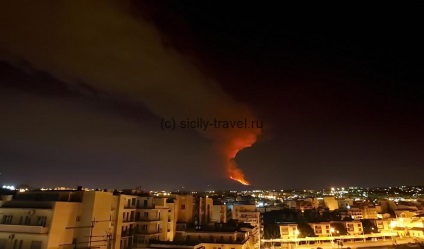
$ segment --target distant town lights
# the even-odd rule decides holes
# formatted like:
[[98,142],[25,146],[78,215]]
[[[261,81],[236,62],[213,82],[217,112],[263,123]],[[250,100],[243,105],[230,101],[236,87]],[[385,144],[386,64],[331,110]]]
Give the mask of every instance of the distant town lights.
[[2,188],[4,189],[15,190],[15,187],[11,185],[3,185]]

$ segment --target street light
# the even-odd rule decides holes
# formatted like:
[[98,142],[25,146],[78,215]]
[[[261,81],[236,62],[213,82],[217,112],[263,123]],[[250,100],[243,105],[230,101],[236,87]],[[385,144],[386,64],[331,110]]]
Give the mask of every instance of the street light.
[[298,243],[297,239],[300,233],[298,229],[296,229],[295,232],[296,238],[296,240],[295,243],[297,247]]
[[393,233],[394,228],[397,226],[397,221],[393,220],[390,222],[391,233],[391,237],[393,241],[393,235],[394,231]]

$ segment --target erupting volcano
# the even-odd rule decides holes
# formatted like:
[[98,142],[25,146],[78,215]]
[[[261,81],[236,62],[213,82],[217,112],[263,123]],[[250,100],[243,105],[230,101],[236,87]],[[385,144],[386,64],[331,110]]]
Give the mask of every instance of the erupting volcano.
[[257,136],[261,133],[260,129],[252,129],[245,132],[237,134],[239,136],[233,137],[226,146],[224,151],[226,158],[226,167],[227,173],[229,178],[238,182],[244,185],[250,185],[250,183],[246,180],[243,172],[238,166],[235,160],[237,153],[245,148],[250,147],[256,142]]
[[[208,131],[193,127],[211,140],[212,146],[216,145],[226,176],[243,184],[248,185],[243,173],[234,160],[238,152],[255,143],[260,130],[257,126],[253,127],[253,116],[250,109],[232,98],[217,82],[196,67],[191,58],[180,51],[172,48],[168,43],[164,43],[163,34],[151,23],[135,15],[131,4],[124,1],[115,1],[111,0],[97,1],[76,0],[69,2],[50,0],[42,3],[29,1],[24,4],[14,1],[1,5],[0,12],[2,19],[0,23],[0,58],[4,57],[12,61],[23,61],[34,68],[48,73],[67,82],[73,88],[79,89],[82,82],[91,88],[106,93],[106,97],[114,96],[114,101],[141,104],[152,112],[165,119],[171,118],[177,120],[194,120],[202,116],[205,120],[220,120],[227,123],[235,119],[238,125],[231,127],[208,127]],[[92,98],[96,100],[100,97],[95,94]],[[76,16],[76,10],[83,10]],[[53,28],[48,25],[55,23]],[[3,51],[8,51],[3,56]],[[156,128],[161,129],[159,124]]]

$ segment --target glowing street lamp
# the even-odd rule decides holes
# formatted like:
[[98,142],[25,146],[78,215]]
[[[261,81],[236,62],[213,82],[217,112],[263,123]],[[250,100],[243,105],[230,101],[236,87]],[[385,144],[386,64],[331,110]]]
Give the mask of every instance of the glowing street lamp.
[[391,233],[392,241],[393,239],[393,235],[394,231],[393,233],[394,228],[397,226],[397,221],[393,220],[390,222]]

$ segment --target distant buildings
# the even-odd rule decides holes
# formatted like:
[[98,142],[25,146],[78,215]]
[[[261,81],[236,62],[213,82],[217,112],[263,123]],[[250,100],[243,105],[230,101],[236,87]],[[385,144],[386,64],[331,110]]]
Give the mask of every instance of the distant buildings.
[[280,223],[279,225],[280,237],[281,239],[285,239],[289,240],[291,239],[295,239],[298,237],[299,233],[298,229],[298,225],[294,223]]
[[[229,207],[218,205],[214,209],[213,200],[207,197],[188,195],[176,195],[164,197],[154,197],[136,191],[121,193],[116,193],[97,191],[30,191],[17,194],[16,199],[5,198],[0,203],[0,249],[42,249],[61,248],[66,249],[77,248],[122,249],[154,247],[167,248],[184,245],[189,248],[232,249],[253,249],[258,240],[258,229],[260,225],[260,217],[254,205],[233,205],[234,211],[229,211]],[[228,215],[233,213],[235,220],[228,224]],[[214,210],[220,211],[214,216]]]

